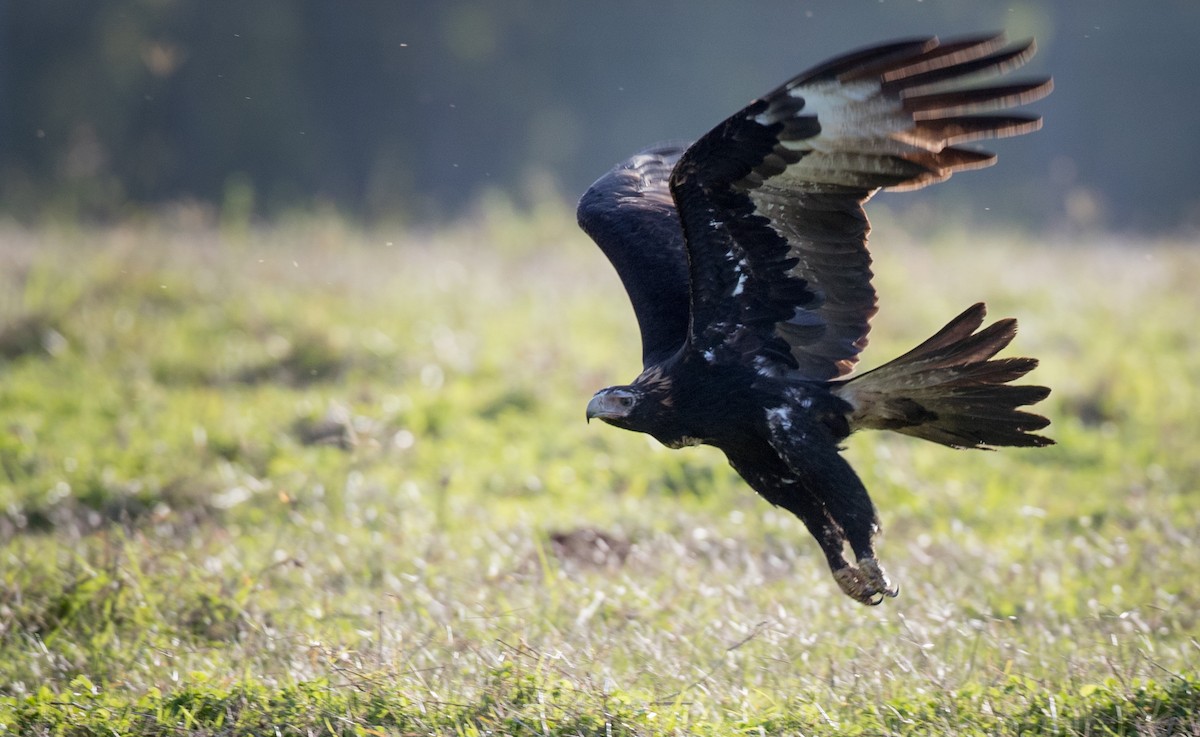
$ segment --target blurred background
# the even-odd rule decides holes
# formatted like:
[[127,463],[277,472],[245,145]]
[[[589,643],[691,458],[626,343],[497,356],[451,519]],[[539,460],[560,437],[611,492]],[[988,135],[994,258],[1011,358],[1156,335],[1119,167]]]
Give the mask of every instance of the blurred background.
[[882,197],[897,207],[933,208],[959,219],[1049,228],[1180,234],[1200,229],[1200,101],[1194,76],[1200,67],[1200,4],[1192,0],[999,3],[923,0],[722,3],[662,2],[440,1],[112,0],[0,2],[0,214],[26,223],[52,217],[101,222],[182,205],[197,214],[234,212],[274,219],[296,211],[329,210],[363,222],[438,223],[456,217],[490,196],[522,204],[548,197],[570,202],[611,165],[650,142],[697,137],[756,96],[830,55],[895,37],[1005,29],[1012,39],[1035,35],[1041,51],[1021,75],[1053,74],[1058,89],[1032,108],[1045,115],[1044,131],[1016,142],[990,143],[1002,162],[985,176],[961,177],[916,199]]

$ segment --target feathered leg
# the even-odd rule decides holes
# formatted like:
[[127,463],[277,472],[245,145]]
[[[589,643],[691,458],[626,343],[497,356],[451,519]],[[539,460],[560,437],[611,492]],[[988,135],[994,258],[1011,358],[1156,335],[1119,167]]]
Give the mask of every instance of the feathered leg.
[[[794,500],[800,497],[807,497],[820,506],[826,517],[839,531],[839,537],[849,543],[856,557],[857,566],[841,568],[830,561],[834,576],[844,592],[862,603],[876,605],[886,597],[895,597],[899,590],[886,576],[876,557],[874,539],[880,529],[877,513],[866,489],[850,465],[839,453],[835,441],[823,426],[792,419],[804,417],[799,413],[778,413],[768,418],[771,445],[793,474],[792,483],[796,490],[786,502],[776,502],[793,510]],[[831,552],[822,544],[828,559]]]
[[[873,536],[878,528],[870,501],[860,483],[861,496],[848,506],[838,500],[831,506],[826,495],[819,496],[768,446],[763,449],[768,452],[753,459],[727,454],[731,464],[747,483],[768,501],[793,513],[802,521],[821,547],[836,582],[845,594],[864,604],[877,605],[887,596],[895,596],[897,591],[888,580],[875,559]],[[844,545],[849,542],[858,562],[857,567],[849,563],[844,556]],[[865,516],[860,504],[864,499],[867,505]]]

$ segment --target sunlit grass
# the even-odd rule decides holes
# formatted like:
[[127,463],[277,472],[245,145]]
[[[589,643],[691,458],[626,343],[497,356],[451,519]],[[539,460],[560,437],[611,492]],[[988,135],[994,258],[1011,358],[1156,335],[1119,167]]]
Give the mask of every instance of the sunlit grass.
[[847,452],[879,505],[886,530],[880,557],[903,586],[900,598],[869,610],[840,595],[802,524],[754,496],[712,449],[665,450],[644,437],[582,422],[584,404],[596,387],[629,380],[640,367],[635,323],[615,275],[563,211],[551,206],[523,217],[500,209],[441,232],[362,232],[325,219],[249,231],[175,230],[160,222],[109,230],[7,229],[0,252],[0,722],[10,733],[51,734],[68,726],[125,733],[628,734],[1188,733],[1197,731],[1200,581],[1200,341],[1190,323],[1200,311],[1200,257],[1192,246],[948,233],[918,245],[893,224],[874,241],[882,306],[864,363],[868,369],[907,349],[975,300],[1022,321],[1014,351],[1044,360],[1034,377],[1056,389],[1044,407],[1059,445],[1038,451],[958,452],[880,433],[851,438]]

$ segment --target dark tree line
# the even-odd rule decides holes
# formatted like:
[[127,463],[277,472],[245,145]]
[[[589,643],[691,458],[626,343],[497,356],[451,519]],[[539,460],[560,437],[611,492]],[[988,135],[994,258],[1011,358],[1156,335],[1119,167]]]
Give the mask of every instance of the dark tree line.
[[995,210],[995,217],[1041,225],[1061,223],[1173,230],[1200,223],[1200,191],[1191,178],[1200,154],[1200,99],[1194,93],[1200,6],[1188,0],[1165,0],[1152,6],[1113,0],[1079,3],[1028,2],[1012,4],[943,1],[702,3],[691,2],[576,4],[548,1],[291,0],[0,0],[0,212],[23,219],[50,215],[101,219],[180,200],[222,205],[252,192],[254,212],[269,216],[326,204],[358,217],[426,219],[453,216],[490,189],[521,199],[538,180],[554,182],[568,201],[611,164],[646,143],[696,136],[751,98],[825,56],[889,37],[1007,28],[1013,36],[1036,34],[1042,47],[1033,72],[1055,74],[1058,90],[1036,108],[1046,116],[1046,130],[1017,144],[998,143],[1002,165],[984,177],[930,193],[928,203]]

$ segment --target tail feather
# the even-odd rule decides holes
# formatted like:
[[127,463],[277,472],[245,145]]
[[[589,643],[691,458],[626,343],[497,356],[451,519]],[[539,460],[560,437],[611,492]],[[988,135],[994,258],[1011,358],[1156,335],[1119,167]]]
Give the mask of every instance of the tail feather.
[[1017,326],[1015,319],[1002,319],[980,330],[987,312],[984,303],[973,305],[920,345],[881,367],[833,386],[834,393],[851,405],[850,429],[888,429],[953,447],[986,448],[1001,446],[1037,447],[1053,444],[1051,439],[1033,433],[1049,425],[1048,418],[1017,408],[1041,402],[1051,391],[1045,386],[1009,384],[1038,366],[1035,358],[992,358],[1015,338]]

